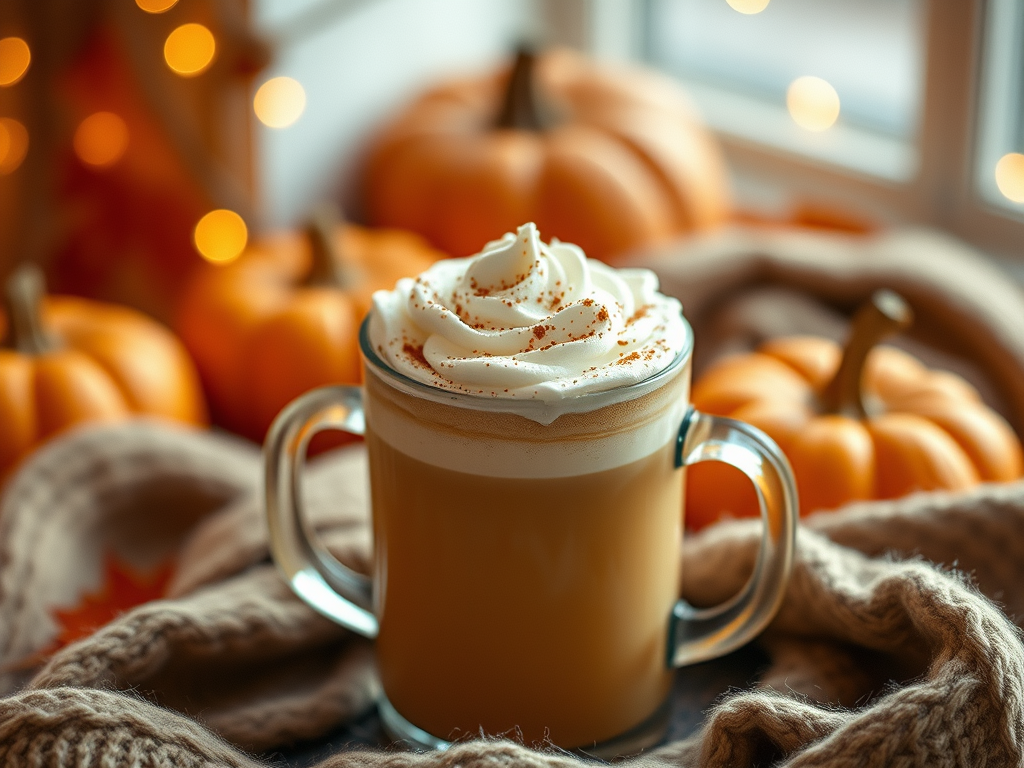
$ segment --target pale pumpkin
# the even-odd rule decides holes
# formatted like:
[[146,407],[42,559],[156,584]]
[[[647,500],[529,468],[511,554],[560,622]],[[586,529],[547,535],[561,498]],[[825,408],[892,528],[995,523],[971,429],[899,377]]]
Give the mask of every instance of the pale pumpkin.
[[[916,491],[965,489],[979,483],[1018,480],[1024,473],[1021,442],[1006,421],[983,403],[976,390],[961,378],[947,372],[930,370],[913,356],[892,347],[874,346],[883,336],[909,323],[909,307],[892,292],[881,292],[857,314],[845,351],[830,340],[812,337],[793,337],[769,341],[753,353],[726,358],[713,366],[693,385],[693,404],[704,412],[736,418],[758,426],[777,442],[790,461],[796,480],[801,514],[837,508],[850,501],[898,498]],[[722,516],[750,516],[758,513],[752,490],[725,465],[707,462],[689,469],[686,522],[697,529]]]
[[328,384],[357,384],[360,380],[359,325],[370,307],[373,291],[392,288],[400,277],[415,276],[443,255],[414,234],[393,230],[372,230],[349,224],[332,224],[323,212],[302,232],[287,232],[257,240],[238,260],[223,266],[208,265],[185,290],[177,315],[176,328],[197,363],[213,410],[215,422],[250,439],[261,441],[274,417],[288,402],[309,389]]
[[66,296],[44,296],[43,274],[34,267],[24,266],[15,271],[7,283],[5,311],[0,317],[0,458],[0,478],[40,444],[67,429],[89,421],[110,421],[136,414],[148,414],[190,424],[204,425],[208,417],[197,373],[184,348],[166,328],[132,309]]
[[670,79],[646,69],[600,64],[568,50],[554,50],[537,57],[521,51],[511,72],[444,83],[419,98],[384,129],[370,150],[362,183],[367,213],[371,224],[412,229],[451,255],[470,255],[497,233],[512,231],[524,221],[533,221],[548,235],[579,245],[589,256],[605,260],[686,232],[714,227],[725,219],[729,210],[727,173],[717,142],[699,121],[684,94]]

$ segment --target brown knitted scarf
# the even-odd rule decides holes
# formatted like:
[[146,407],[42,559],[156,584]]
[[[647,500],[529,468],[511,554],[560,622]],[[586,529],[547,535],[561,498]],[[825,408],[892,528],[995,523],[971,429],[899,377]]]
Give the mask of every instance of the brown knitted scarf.
[[[253,753],[324,734],[371,708],[378,690],[370,645],[317,615],[293,597],[268,560],[259,492],[260,465],[255,447],[222,436],[142,421],[76,431],[44,448],[11,479],[0,502],[0,694],[0,766],[255,766]],[[1024,483],[953,494],[923,494],[895,502],[866,503],[807,519],[800,532],[798,557],[782,610],[760,641],[771,659],[758,688],[732,694],[713,706],[697,734],[626,761],[635,765],[712,766],[915,766],[1020,765],[1024,759],[1024,646],[1016,623],[1024,619]],[[352,567],[366,571],[370,549],[364,451],[359,447],[332,453],[309,467],[307,489],[310,518],[331,550]],[[108,552],[143,571],[173,556],[176,568],[166,598],[140,606],[40,663],[36,654],[51,643],[57,630],[53,612],[98,586]],[[718,525],[685,541],[683,596],[695,604],[715,604],[741,587],[757,553],[757,526],[745,521]],[[321,765],[579,766],[574,756],[502,740],[474,740],[437,752],[342,750]],[[989,378],[1011,417],[1021,412],[1011,370],[1024,382],[1024,353],[1015,358],[1021,342],[1000,335],[1013,312],[996,317],[1005,285],[980,320],[961,300],[959,312],[974,319],[974,355],[961,356]],[[735,247],[735,264],[758,264],[777,277],[829,271],[816,260],[787,261],[786,247],[759,242],[759,251]],[[699,317],[714,304],[692,292],[685,262],[660,262],[667,285],[677,278]],[[834,255],[865,248],[821,238],[814,243]],[[985,362],[1000,346],[1011,351],[1001,370]],[[728,268],[709,268],[721,299]],[[936,303],[941,292],[933,279],[919,294]],[[874,281],[845,277],[866,293]],[[852,255],[835,274],[857,271]],[[748,273],[738,270],[734,282],[749,288]]]
[[[168,598],[141,606],[53,656],[20,691],[14,675],[7,674],[8,697],[0,700],[0,765],[251,765],[254,761],[237,748],[259,750],[320,735],[371,706],[377,690],[370,646],[313,613],[293,597],[267,560],[256,486],[259,466],[251,448],[221,438],[148,422],[127,425],[82,430],[46,448],[19,474],[4,497],[0,527],[0,660],[9,668],[47,642],[54,626],[45,609],[85,586],[105,546],[132,545],[111,535],[111,515],[160,516],[161,534],[194,521],[179,545],[177,573]],[[1024,484],[980,488],[967,494],[923,494],[898,502],[866,504],[811,518],[799,535],[799,557],[782,611],[762,640],[772,659],[760,689],[735,695],[716,706],[698,735],[647,754],[642,759],[672,765],[746,766],[783,755],[786,765],[1013,765],[1024,757],[1024,651],[1017,628],[960,573],[968,573],[1013,616],[1024,615]],[[356,447],[323,459],[309,472],[312,517],[335,553],[354,566],[365,568],[368,542],[363,449]],[[686,542],[684,596],[697,604],[717,602],[741,587],[757,553],[757,525],[740,521],[712,528]],[[503,742],[476,741],[437,754],[342,753],[327,764],[570,764],[574,758]],[[171,477],[179,491],[173,504],[151,505]],[[927,561],[958,566],[951,573]]]

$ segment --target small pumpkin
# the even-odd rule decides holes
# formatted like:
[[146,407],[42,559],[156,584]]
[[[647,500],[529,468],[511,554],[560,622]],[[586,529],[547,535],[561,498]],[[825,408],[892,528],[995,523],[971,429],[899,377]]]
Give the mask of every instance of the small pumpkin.
[[511,72],[445,83],[424,94],[395,119],[370,149],[362,184],[368,218],[374,225],[402,227],[418,232],[439,248],[454,255],[471,255],[496,232],[513,231],[523,221],[535,221],[540,229],[564,241],[577,243],[589,256],[607,260],[625,252],[687,232],[711,228],[724,220],[729,209],[727,172],[715,139],[700,123],[683,92],[671,80],[649,70],[599,64],[569,50],[553,50],[538,56],[520,51]]
[[359,383],[361,367],[358,340],[359,325],[370,307],[374,290],[390,288],[402,277],[417,275],[443,255],[414,234],[395,230],[373,230],[350,224],[339,224],[331,213],[321,209],[303,232],[288,232],[265,237],[248,248],[236,261],[222,266],[208,265],[185,290],[178,310],[176,328],[195,359],[208,394],[216,422],[230,430],[261,442],[274,417],[288,402],[309,389],[332,383]]
[[40,443],[73,426],[89,421],[114,420],[134,414],[150,414],[190,424],[205,425],[207,414],[198,376],[184,348],[170,332],[150,318],[127,308],[66,296],[46,296],[42,273],[37,267],[25,265],[14,271],[6,286],[5,311],[0,318],[0,419],[0,478]]
[[[851,334],[843,350],[831,340],[813,337],[791,337],[768,341],[755,352],[724,359],[704,373],[693,387],[692,402],[701,411],[740,419],[760,428],[777,442],[792,464],[802,513],[834,509],[850,501],[898,498],[918,490],[961,490],[982,482],[1012,481],[1024,475],[1024,460],[1019,439],[1007,422],[983,403],[974,387],[952,373],[928,369],[912,355],[891,347],[877,345],[885,336],[909,325],[912,313],[901,296],[881,290],[854,317]],[[689,469],[686,524],[695,530],[725,515],[741,517],[759,514],[750,484],[738,482],[728,466],[709,461]]]

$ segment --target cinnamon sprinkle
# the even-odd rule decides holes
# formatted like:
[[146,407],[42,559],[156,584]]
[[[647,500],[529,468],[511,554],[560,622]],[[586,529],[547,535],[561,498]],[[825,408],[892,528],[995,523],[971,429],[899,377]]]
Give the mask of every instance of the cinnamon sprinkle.
[[631,317],[626,320],[626,327],[632,324],[645,316],[652,305],[643,305],[637,309]]
[[403,351],[413,360],[418,364],[430,370],[433,370],[423,353],[423,345],[414,345],[406,342],[403,346]]

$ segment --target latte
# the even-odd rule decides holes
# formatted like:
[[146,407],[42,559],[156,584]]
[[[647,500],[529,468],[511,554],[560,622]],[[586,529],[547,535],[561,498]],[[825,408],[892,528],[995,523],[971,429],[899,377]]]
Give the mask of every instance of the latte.
[[549,739],[562,746],[579,747],[619,735],[650,718],[664,702],[673,678],[667,663],[667,627],[678,590],[683,474],[674,467],[675,438],[688,401],[688,334],[677,303],[658,294],[650,272],[618,273],[583,258],[574,246],[541,244],[531,224],[470,260],[448,263],[376,297],[366,342],[365,398],[375,537],[375,611],[380,623],[377,647],[384,690],[393,707],[415,726],[444,739],[479,733],[518,734],[528,743]]

